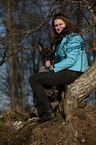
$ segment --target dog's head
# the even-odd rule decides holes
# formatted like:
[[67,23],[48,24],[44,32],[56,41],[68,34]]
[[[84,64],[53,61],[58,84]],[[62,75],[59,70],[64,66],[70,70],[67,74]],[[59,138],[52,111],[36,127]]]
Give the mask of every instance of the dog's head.
[[[47,67],[49,67],[50,66],[50,64],[53,64],[55,62],[55,46],[52,46],[52,48],[43,48],[43,45],[40,43],[38,44],[38,48],[42,58],[42,62],[45,67],[47,63]],[[49,66],[48,65],[49,65]]]

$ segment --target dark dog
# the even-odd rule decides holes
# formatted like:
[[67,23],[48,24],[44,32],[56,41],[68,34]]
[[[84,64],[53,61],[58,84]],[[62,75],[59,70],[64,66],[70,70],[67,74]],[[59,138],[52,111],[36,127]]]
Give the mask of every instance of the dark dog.
[[47,71],[49,67],[47,67],[46,68],[46,63],[50,65],[49,66],[52,64],[54,64],[55,60],[56,62],[55,51],[55,46],[52,46],[52,48],[43,48],[43,46],[40,42],[38,45],[38,49],[40,53],[42,60],[43,65]]
[[[43,47],[41,43],[38,44],[38,49],[40,53],[42,59],[43,67],[40,68],[39,72],[44,72],[49,71],[49,67],[51,65],[55,63],[56,62],[55,51],[55,46],[54,45],[50,48],[43,48]],[[50,89],[49,86],[47,86],[49,87],[45,86],[46,90],[45,90],[47,94],[47,95],[52,103],[52,99],[54,102],[55,98],[56,100],[59,93],[59,89],[58,91],[59,86],[57,89],[57,86],[52,86]],[[48,67],[46,67],[46,63],[47,65]]]
[[[38,45],[38,49],[40,53],[42,59],[43,67],[40,68],[39,72],[44,72],[49,71],[49,67],[50,65],[55,63],[56,60],[55,55],[55,46],[52,46],[52,48],[43,48],[42,44],[40,42]],[[62,97],[61,93],[63,89],[64,91],[64,85],[63,87],[61,86],[56,86],[48,87],[50,86],[45,86],[45,90],[47,95],[48,96],[51,103],[53,109],[56,110],[56,108],[58,105],[58,100],[59,102],[62,101]],[[35,116],[39,116],[42,115],[42,108],[37,100],[35,100],[35,107],[32,108],[31,113],[31,117]],[[48,66],[48,64],[49,64],[48,68],[47,66],[46,68],[46,62]],[[60,111],[60,108],[59,109]]]

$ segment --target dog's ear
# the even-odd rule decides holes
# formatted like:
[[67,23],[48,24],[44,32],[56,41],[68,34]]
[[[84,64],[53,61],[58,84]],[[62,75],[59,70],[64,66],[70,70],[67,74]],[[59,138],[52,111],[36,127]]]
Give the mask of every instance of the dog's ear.
[[40,42],[38,45],[38,48],[39,52],[42,52],[43,48],[43,46]]

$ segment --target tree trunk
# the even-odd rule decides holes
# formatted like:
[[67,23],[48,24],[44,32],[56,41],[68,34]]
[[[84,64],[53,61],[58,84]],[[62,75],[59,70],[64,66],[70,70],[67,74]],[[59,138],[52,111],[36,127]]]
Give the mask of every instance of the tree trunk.
[[[79,111],[79,115],[81,114],[81,117],[83,112],[84,115],[84,111],[80,113],[82,109],[80,111],[80,108],[79,108],[82,102],[85,101],[85,100],[88,96],[89,95],[94,91],[96,90],[96,59],[94,62],[85,73],[84,73],[68,87],[64,101],[64,109],[66,116],[66,128],[68,133],[67,136],[67,141],[71,140],[70,141],[70,143],[73,143],[73,145],[77,145],[78,143],[78,138],[80,138],[79,132],[78,129],[79,124],[80,126],[80,121],[78,120],[78,116],[72,117],[74,116],[73,114],[77,111]],[[80,127],[80,130],[82,130],[82,127]]]
[[[14,79],[15,93],[14,91],[15,95],[15,96],[17,104],[20,104],[20,98],[18,90],[19,85],[18,87],[18,56],[17,52],[14,56],[13,61],[13,66],[14,70],[13,68],[14,75],[13,73],[14,77],[13,75]],[[15,46],[14,51],[16,48]]]
[[[18,55],[16,54],[12,56],[9,58],[9,77],[10,93],[11,101],[11,105],[14,106],[15,97],[17,100],[17,102],[19,102],[19,98],[18,87],[18,72],[17,63]],[[13,53],[17,48],[16,42],[16,38],[15,34],[16,36],[14,29],[14,0],[9,0],[7,4],[7,14],[8,24],[7,22],[8,31],[7,31],[9,36],[8,39],[8,51],[9,55]]]
[[64,110],[67,117],[68,118],[70,118],[72,114],[72,112],[76,110],[80,105],[88,96],[89,95],[94,91],[96,90],[96,59],[94,62],[84,74],[83,74],[69,86],[67,90],[64,102]]
[[24,55],[22,50],[21,52],[21,90],[22,102],[22,106],[24,110],[25,108],[25,87],[24,74]]
[[[9,58],[9,81],[10,89],[11,103],[12,107],[14,104],[14,100],[15,96],[14,92],[15,92],[14,80],[13,75],[14,77],[13,63],[13,56]],[[7,6],[7,15],[8,23],[7,24],[8,28],[8,32],[7,30],[8,34],[10,34],[12,33],[12,21],[13,15],[12,10],[12,6],[10,1],[8,1]],[[10,35],[10,37],[8,39],[8,48],[9,52],[8,50],[10,56],[11,53],[12,54],[13,51],[12,46],[12,35]]]

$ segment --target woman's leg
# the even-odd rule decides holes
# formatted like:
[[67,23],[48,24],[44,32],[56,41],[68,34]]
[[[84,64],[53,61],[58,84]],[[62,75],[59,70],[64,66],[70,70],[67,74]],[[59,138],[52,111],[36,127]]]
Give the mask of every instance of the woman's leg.
[[[49,85],[47,86],[60,85],[64,84],[64,85],[72,83],[72,82],[76,80],[81,73],[76,72],[67,70],[62,71],[57,73],[51,72],[53,71],[49,72],[39,73],[34,75],[29,78],[29,82],[37,98],[42,106],[44,111],[47,112],[48,112],[48,109],[51,110],[50,107],[50,103],[47,95],[46,94],[44,86]],[[46,109],[47,107],[47,111]]]
[[[29,78],[29,82],[35,94],[40,102],[42,103],[42,101],[47,101],[48,99],[46,96],[46,94],[44,86],[64,85],[62,84],[67,85],[68,85],[75,81],[82,73],[78,72],[71,71],[67,70],[65,70],[57,73],[51,72],[53,71],[49,72],[39,73],[35,74]],[[47,100],[44,99],[46,98]]]

